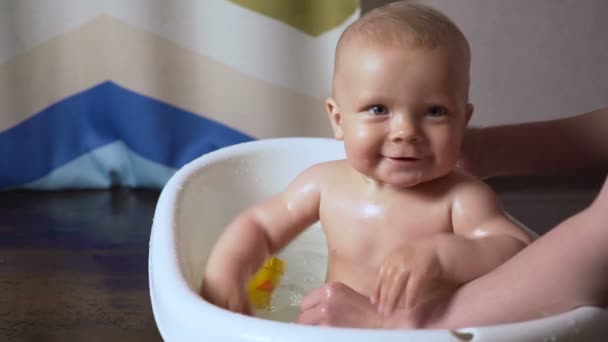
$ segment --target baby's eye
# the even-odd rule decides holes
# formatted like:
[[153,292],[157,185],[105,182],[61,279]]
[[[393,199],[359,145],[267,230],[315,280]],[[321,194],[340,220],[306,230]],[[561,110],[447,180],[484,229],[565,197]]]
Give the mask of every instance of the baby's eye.
[[447,114],[447,110],[445,107],[441,106],[431,106],[427,111],[427,115],[433,117],[441,117],[446,115]]
[[370,107],[369,106],[368,112],[373,115],[376,116],[384,115],[388,114],[388,110],[385,106],[381,105],[374,105]]

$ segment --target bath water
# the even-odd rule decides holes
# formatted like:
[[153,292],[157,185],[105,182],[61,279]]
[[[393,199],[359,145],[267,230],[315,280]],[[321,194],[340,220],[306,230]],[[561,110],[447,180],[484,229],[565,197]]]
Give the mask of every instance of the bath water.
[[316,224],[309,228],[288,245],[278,256],[285,261],[286,267],[280,285],[275,289],[271,302],[271,307],[267,310],[256,310],[257,317],[286,322],[294,322],[300,314],[300,305],[304,297],[311,291],[322,285],[325,281],[327,265],[327,251],[325,235],[320,225]]

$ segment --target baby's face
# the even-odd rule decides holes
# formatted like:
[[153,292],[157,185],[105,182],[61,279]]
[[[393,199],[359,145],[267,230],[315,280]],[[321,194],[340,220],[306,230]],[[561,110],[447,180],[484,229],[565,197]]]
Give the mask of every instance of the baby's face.
[[392,47],[359,44],[356,48],[348,47],[342,53],[334,85],[334,97],[328,100],[328,110],[336,138],[344,140],[347,157],[354,168],[361,173],[381,183],[401,187],[408,187],[446,175],[453,169],[458,158],[464,131],[472,113],[472,106],[467,103],[468,71],[467,63],[460,61],[458,56],[445,47],[431,49],[418,47]]

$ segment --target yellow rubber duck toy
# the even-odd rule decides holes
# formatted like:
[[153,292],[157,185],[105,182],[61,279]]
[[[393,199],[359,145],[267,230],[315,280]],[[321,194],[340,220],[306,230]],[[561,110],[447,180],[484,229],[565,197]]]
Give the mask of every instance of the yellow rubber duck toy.
[[253,307],[258,310],[268,310],[271,306],[271,298],[274,291],[279,284],[285,268],[285,262],[277,257],[271,257],[251,278],[248,285],[248,291],[250,300]]

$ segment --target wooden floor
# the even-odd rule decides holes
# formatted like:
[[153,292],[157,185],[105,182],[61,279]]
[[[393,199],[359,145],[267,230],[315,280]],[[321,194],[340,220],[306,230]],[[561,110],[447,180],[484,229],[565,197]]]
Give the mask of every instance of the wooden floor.
[[[149,299],[147,271],[147,259],[149,235],[158,192],[149,190],[114,189],[106,191],[37,192],[18,191],[0,193],[0,341],[157,341],[161,339],[154,322]],[[571,178],[520,178],[495,180],[490,183],[498,193],[506,209],[518,219],[540,233],[544,233],[560,221],[588,205],[596,194],[601,184],[602,176]]]
[[117,189],[109,191],[85,192],[0,192],[0,341],[161,341],[152,315],[148,289],[147,264],[149,234],[158,191]]

